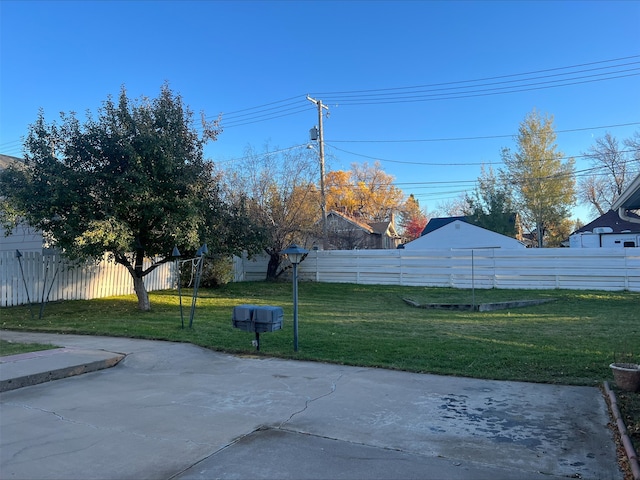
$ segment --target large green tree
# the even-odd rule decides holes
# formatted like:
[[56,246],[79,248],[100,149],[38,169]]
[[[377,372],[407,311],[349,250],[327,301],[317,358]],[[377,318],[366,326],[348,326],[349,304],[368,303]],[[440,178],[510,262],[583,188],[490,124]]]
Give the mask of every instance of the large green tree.
[[487,169],[482,166],[480,176],[477,181],[477,186],[473,193],[465,196],[464,214],[471,223],[481,227],[507,236],[516,237],[518,230],[518,222],[510,187],[504,180],[496,175],[491,166]]
[[572,158],[563,161],[563,153],[557,150],[555,130],[553,124],[553,117],[541,115],[535,108],[521,123],[515,140],[517,145],[515,152],[505,148],[502,152],[502,158],[506,168],[502,172],[513,187],[514,197],[525,224],[535,229],[538,247],[543,247],[545,230],[562,222],[570,214],[570,207],[575,203],[575,185],[574,162]]
[[[117,102],[108,97],[94,118],[90,112],[82,123],[74,113],[61,114],[60,123],[46,121],[42,111],[30,127],[24,146],[25,167],[6,170],[0,178],[0,188],[4,196],[0,204],[0,217],[7,227],[23,221],[43,231],[53,244],[71,258],[101,258],[106,254],[130,272],[141,311],[151,309],[143,278],[159,265],[170,260],[173,246],[177,245],[183,253],[193,252],[206,241],[210,250],[220,253],[239,251],[257,238],[241,207],[233,209],[222,201],[218,178],[213,175],[212,164],[203,160],[203,146],[207,140],[215,140],[218,134],[217,123],[202,123],[202,135],[196,131],[191,110],[164,84],[157,98],[130,100],[123,86]],[[144,266],[144,258],[152,259],[150,266]]]

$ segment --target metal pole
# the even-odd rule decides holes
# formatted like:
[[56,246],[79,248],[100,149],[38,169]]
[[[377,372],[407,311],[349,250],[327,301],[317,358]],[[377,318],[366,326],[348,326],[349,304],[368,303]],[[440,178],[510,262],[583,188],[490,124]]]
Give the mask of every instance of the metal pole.
[[25,277],[21,260],[22,254],[19,250],[16,250],[16,256],[18,260],[25,290],[27,297],[28,302],[29,304],[29,308],[32,320],[34,317],[33,318],[32,304],[29,295],[28,289]]
[[471,251],[472,269],[472,307],[475,312],[475,282],[474,261],[474,250]]
[[48,262],[45,261],[43,255],[43,261],[46,262],[43,284],[42,296],[41,301],[39,313],[39,319],[41,319],[43,314],[44,306],[45,293],[46,289],[46,284],[48,275],[49,267]]
[[179,260],[175,260],[175,269],[177,273],[177,287],[179,298],[179,302],[181,322],[181,328],[184,328],[184,318],[182,301],[181,292],[181,266]]
[[208,252],[207,244],[205,242],[198,250],[196,254],[199,258],[199,261],[196,274],[193,296],[189,324],[189,328],[192,328],[193,319],[194,315],[197,298],[198,290],[201,279],[202,272],[205,256]]
[[44,309],[44,305],[48,302],[50,294],[51,291],[54,285],[55,280],[59,269],[59,265],[57,265],[49,288],[47,292],[46,298],[41,306],[39,318],[41,319],[43,315]]
[[185,329],[184,328],[184,320],[182,300],[181,293],[181,261],[178,259],[181,255],[176,245],[175,245],[172,252],[172,256],[175,260],[174,261],[174,271],[176,272],[177,280],[177,289],[179,297],[179,301],[181,322],[181,328]]
[[297,267],[297,263],[293,263],[293,311],[294,343],[294,351],[297,352],[298,350],[298,290]]
[[204,258],[203,256],[200,256],[199,261],[197,268],[194,288],[190,316],[189,324],[189,328],[192,328],[193,319],[194,317],[197,298],[198,290]]

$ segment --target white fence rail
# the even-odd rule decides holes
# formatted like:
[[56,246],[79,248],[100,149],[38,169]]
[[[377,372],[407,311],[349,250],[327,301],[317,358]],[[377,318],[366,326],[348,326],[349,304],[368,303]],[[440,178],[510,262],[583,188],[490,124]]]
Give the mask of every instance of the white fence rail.
[[[301,280],[325,282],[368,284],[388,284],[414,286],[445,286],[459,288],[583,289],[640,291],[640,248],[593,249],[461,250],[380,250],[312,251],[298,267]],[[19,262],[14,252],[0,252],[0,307],[57,300],[89,299],[134,293],[132,280],[126,269],[120,265],[106,261],[95,264],[74,264],[55,254],[46,256],[36,252],[25,252]],[[234,257],[234,281],[265,280],[268,258],[263,256],[251,259]],[[173,288],[175,281],[172,262],[160,266],[144,279],[148,291]]]
[[[640,291],[640,248],[613,248],[575,249],[559,248],[555,249],[529,249],[517,250],[495,249],[455,250],[385,250],[311,251],[298,268],[299,279],[321,282],[369,284],[386,284],[416,286],[445,286],[458,288],[545,289],[580,289]],[[259,256],[252,259],[234,257],[234,281],[265,280],[268,257]]]
[[[0,307],[22,305],[30,302],[37,304],[48,298],[49,301],[64,300],[89,299],[118,295],[134,294],[133,281],[128,271],[123,266],[104,260],[98,264],[90,263],[71,263],[58,254],[42,254],[38,252],[25,252],[19,260],[14,250],[12,252],[0,252]],[[171,288],[175,282],[172,263],[167,263],[160,266],[144,278],[145,285],[148,291]]]

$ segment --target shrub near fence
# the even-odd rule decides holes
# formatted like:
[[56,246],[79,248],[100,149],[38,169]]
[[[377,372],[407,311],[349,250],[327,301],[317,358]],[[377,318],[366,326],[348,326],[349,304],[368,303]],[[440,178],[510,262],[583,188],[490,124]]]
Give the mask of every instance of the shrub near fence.
[[[25,252],[19,262],[15,251],[0,253],[0,307],[13,306],[26,304],[30,301],[35,304],[39,303],[48,296],[48,301],[90,299],[118,295],[134,294],[133,282],[127,269],[121,265],[105,260],[98,263],[78,263],[70,262],[57,253],[47,254],[36,252]],[[172,262],[160,266],[144,278],[145,285],[148,291],[172,288],[175,284]]]
[[[415,286],[444,286],[460,288],[543,289],[580,289],[640,291],[640,248],[604,248],[582,249],[557,248],[510,250],[506,249],[412,250],[345,250],[311,251],[298,268],[299,278],[308,281],[366,284],[385,284]],[[257,281],[265,279],[268,258],[264,256],[249,258],[234,257],[234,281]]]

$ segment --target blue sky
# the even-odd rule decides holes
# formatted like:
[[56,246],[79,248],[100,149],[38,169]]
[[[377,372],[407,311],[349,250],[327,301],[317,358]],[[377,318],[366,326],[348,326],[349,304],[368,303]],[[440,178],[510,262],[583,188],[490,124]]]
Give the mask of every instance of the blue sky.
[[[48,120],[58,119],[58,112],[96,110],[109,94],[116,96],[124,84],[130,97],[156,96],[165,80],[195,112],[203,111],[211,118],[223,112],[224,133],[205,150],[208,157],[224,165],[241,157],[249,144],[259,152],[267,142],[273,150],[307,145],[309,129],[317,123],[316,107],[304,98],[308,94],[328,104],[330,115],[324,122],[328,169],[348,169],[352,163],[379,162],[407,195],[413,193],[428,211],[474,187],[482,162],[500,167],[500,149],[514,146],[513,137],[524,117],[535,108],[554,117],[559,151],[575,158],[578,171],[590,166],[580,155],[608,131],[621,141],[640,129],[640,1],[496,1],[439,2],[435,1],[273,2],[70,1],[0,1],[0,6],[0,153],[21,156],[20,140],[42,107]],[[593,216],[584,208],[576,208],[573,214],[588,222]]]

